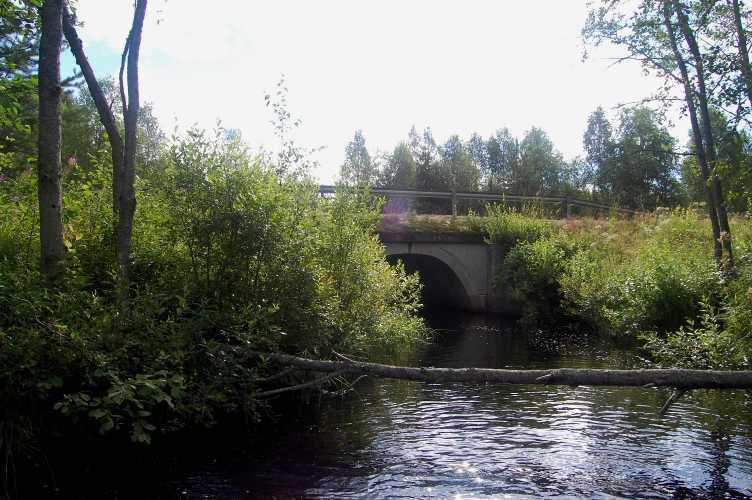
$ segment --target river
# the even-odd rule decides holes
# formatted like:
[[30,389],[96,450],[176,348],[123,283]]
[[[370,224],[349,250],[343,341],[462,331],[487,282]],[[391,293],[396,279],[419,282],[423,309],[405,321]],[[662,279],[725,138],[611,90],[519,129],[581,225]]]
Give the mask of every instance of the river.
[[[316,397],[288,415],[281,415],[260,441],[225,453],[162,485],[161,490],[177,498],[476,498],[562,496],[610,498],[663,498],[752,497],[752,398],[743,391],[697,391],[684,397],[663,417],[657,412],[669,393],[657,389],[436,384],[383,380],[363,380],[346,396]],[[623,367],[634,364],[634,356],[625,350],[584,342],[552,342],[552,335],[524,334],[501,318],[457,313],[431,314],[427,320],[439,333],[410,360],[427,366],[508,368]]]

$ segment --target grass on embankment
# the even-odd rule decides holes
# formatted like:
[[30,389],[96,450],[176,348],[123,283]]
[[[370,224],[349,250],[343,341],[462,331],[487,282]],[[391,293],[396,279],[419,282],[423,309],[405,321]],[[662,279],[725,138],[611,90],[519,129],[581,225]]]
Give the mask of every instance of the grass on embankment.
[[378,232],[393,233],[438,233],[442,234],[453,233],[479,233],[483,229],[475,222],[477,218],[466,216],[436,215],[422,214],[383,214],[377,226]]
[[490,207],[488,217],[471,217],[467,224],[483,228],[489,239],[508,250],[497,281],[524,304],[524,321],[536,325],[576,322],[600,333],[640,340],[657,361],[666,365],[737,368],[749,366],[752,353],[752,261],[752,222],[742,217],[734,218],[732,226],[737,266],[733,276],[722,276],[713,259],[710,223],[705,216],[692,211],[680,209],[627,219],[571,219],[564,221],[545,220],[532,213],[522,213],[501,207]]

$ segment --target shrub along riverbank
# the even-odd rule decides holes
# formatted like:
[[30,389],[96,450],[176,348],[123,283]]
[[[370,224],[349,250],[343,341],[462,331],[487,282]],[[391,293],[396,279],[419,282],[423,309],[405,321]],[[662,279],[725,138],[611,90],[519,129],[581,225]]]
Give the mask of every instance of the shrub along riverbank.
[[[344,192],[331,199],[321,198],[312,182],[276,176],[274,168],[221,130],[215,137],[195,130],[174,141],[158,166],[139,174],[130,308],[126,320],[116,317],[111,174],[104,150],[99,168],[81,173],[72,168],[65,176],[66,274],[54,289],[40,288],[36,177],[30,174],[0,182],[0,343],[0,469],[12,475],[16,469],[45,462],[44,443],[62,436],[87,440],[103,434],[146,444],[155,436],[188,428],[209,427],[229,416],[257,421],[265,403],[254,397],[259,380],[276,372],[248,352],[252,349],[327,357],[332,349],[359,353],[417,342],[426,331],[419,315],[419,279],[385,262],[374,228],[379,216],[368,195]],[[278,381],[284,385],[304,381],[294,373]]]
[[732,227],[738,264],[732,276],[723,276],[715,264],[708,218],[692,210],[678,209],[627,219],[572,219],[564,221],[547,221],[530,209],[520,212],[501,207],[492,207],[487,218],[475,218],[474,223],[482,227],[490,240],[508,250],[497,282],[520,300],[524,309],[523,321],[531,325],[546,326],[570,322],[599,333],[638,341],[660,365],[704,368],[749,369],[752,364],[752,222],[744,217],[734,218]]

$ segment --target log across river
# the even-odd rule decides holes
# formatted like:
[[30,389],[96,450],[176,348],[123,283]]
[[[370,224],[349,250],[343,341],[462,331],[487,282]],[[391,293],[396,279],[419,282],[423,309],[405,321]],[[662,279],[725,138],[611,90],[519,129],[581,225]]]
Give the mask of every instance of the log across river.
[[679,369],[604,369],[570,368],[527,370],[496,369],[467,367],[462,368],[409,367],[357,361],[340,356],[343,360],[335,361],[311,359],[276,353],[258,353],[258,355],[281,364],[311,371],[345,373],[374,376],[383,378],[430,382],[464,382],[475,383],[560,385],[672,387],[685,390],[696,389],[752,389],[752,371],[726,371]]

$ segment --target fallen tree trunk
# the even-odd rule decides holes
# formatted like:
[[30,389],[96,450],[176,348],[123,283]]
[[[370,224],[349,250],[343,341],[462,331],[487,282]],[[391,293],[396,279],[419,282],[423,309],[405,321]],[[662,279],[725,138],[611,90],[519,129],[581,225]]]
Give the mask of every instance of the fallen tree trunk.
[[506,384],[531,384],[560,385],[670,387],[680,389],[684,391],[694,389],[752,389],[752,371],[726,371],[679,369],[584,369],[574,368],[523,370],[472,368],[405,367],[374,363],[353,361],[343,357],[344,361],[317,360],[282,354],[256,353],[261,357],[280,364],[310,371],[348,373],[386,378],[432,382],[460,382]]

